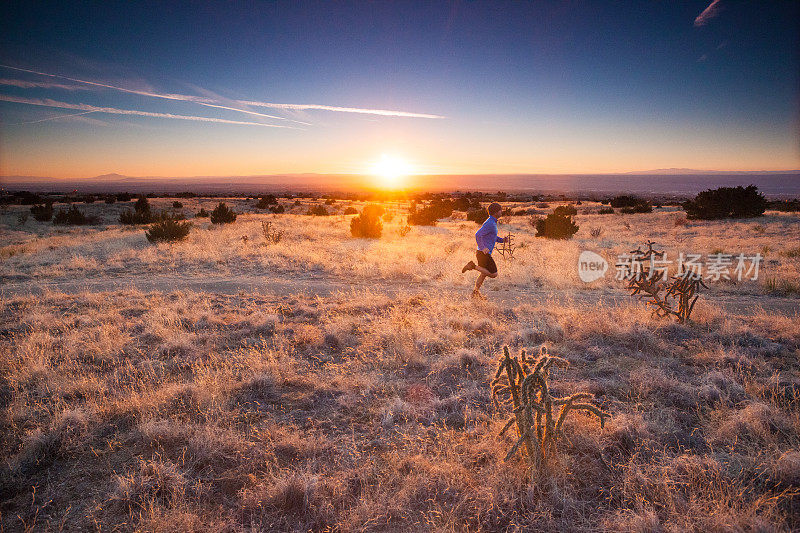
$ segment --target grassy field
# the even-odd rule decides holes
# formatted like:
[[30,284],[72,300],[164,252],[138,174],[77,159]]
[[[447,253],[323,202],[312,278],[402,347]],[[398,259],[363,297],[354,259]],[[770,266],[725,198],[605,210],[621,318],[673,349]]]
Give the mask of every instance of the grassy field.
[[[281,215],[257,213],[251,200],[227,199],[240,214],[235,224],[217,227],[200,218],[185,242],[149,245],[142,229],[115,223],[125,204],[79,206],[103,219],[101,226],[59,227],[19,216],[27,207],[8,206],[1,215],[0,395],[1,419],[0,511],[3,531],[89,531],[787,531],[800,529],[800,264],[800,216],[771,212],[757,219],[688,223],[676,207],[638,215],[598,215],[599,203],[578,205],[580,230],[570,242],[535,238],[527,215],[501,218],[501,234],[515,233],[518,245],[514,261],[499,260],[500,278],[486,281],[487,302],[468,299],[474,277],[459,270],[472,255],[476,225],[456,216],[401,236],[407,205],[393,203],[380,240],[352,239],[344,207],[364,204],[337,201],[328,217],[306,216],[309,200]],[[537,349],[542,344],[572,364],[550,378],[556,392],[589,391],[612,417],[602,430],[593,418],[578,413],[566,422],[557,460],[543,471],[529,472],[521,456],[502,461],[516,436],[496,436],[509,416],[492,406],[489,383],[502,347]],[[611,261],[650,238],[669,252],[762,254],[765,258],[758,281],[710,283],[687,325],[653,317],[613,279],[586,284],[577,277],[578,254],[592,249]],[[192,279],[253,279],[250,290],[191,290]],[[264,245],[260,222],[270,221],[285,234],[278,245]],[[186,214],[215,207],[216,200],[182,200]],[[153,208],[170,208],[174,199],[153,199]],[[149,290],[137,289],[139,280],[152,280]]]

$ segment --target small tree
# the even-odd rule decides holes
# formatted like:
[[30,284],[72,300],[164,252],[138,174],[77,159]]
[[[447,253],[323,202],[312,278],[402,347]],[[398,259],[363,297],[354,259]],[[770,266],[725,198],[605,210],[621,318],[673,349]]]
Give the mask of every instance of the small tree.
[[232,223],[237,219],[237,214],[233,211],[228,208],[225,203],[220,202],[216,208],[211,212],[210,217],[211,222],[215,224],[221,224]]
[[571,204],[559,206],[554,209],[553,213],[557,215],[569,216],[573,216],[577,215],[577,210],[575,206]]
[[543,237],[553,239],[569,239],[578,231],[579,226],[574,223],[572,217],[553,213],[542,219],[535,220],[536,237]]
[[53,218],[53,224],[60,225],[86,225],[98,223],[97,217],[89,217],[83,214],[76,206],[72,205],[68,210],[59,210]]
[[272,194],[267,194],[262,196],[256,204],[255,207],[261,209],[266,209],[271,208],[269,207],[278,203],[276,196]]
[[148,224],[156,220],[151,211],[149,201],[145,196],[142,196],[135,202],[133,211],[129,209],[122,212],[119,219],[121,224]]
[[35,220],[44,222],[52,219],[54,212],[53,205],[53,201],[47,201],[44,205],[38,204],[32,206],[30,210]]
[[687,201],[682,205],[689,219],[706,219],[704,220],[727,218],[745,218],[762,216],[767,208],[767,202],[764,196],[760,193],[754,184],[747,187],[739,186],[735,187],[724,187],[713,190],[707,190],[700,193],[692,200]]
[[384,210],[382,206],[376,205],[366,205],[360,215],[353,218],[350,225],[352,237],[361,238],[380,238],[382,233],[383,225],[380,215]]
[[328,216],[329,212],[324,205],[316,205],[308,210],[307,214],[314,216]]
[[146,233],[147,240],[152,243],[165,242],[170,242],[179,241],[185,239],[188,235],[192,226],[191,222],[180,222],[172,218],[167,218],[154,223]]

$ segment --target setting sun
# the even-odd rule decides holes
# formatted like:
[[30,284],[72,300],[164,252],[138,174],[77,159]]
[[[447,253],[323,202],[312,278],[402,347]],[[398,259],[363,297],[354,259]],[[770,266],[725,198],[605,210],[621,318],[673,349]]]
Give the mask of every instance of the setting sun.
[[370,172],[380,180],[380,185],[385,188],[400,188],[404,183],[405,179],[412,171],[411,165],[404,159],[393,155],[383,154],[380,160],[373,164]]

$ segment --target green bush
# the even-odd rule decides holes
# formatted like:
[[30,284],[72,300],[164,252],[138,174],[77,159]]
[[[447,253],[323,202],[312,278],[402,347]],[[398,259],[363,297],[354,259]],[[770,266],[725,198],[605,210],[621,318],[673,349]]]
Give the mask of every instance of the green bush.
[[272,194],[268,194],[263,196],[259,200],[255,205],[256,208],[262,209],[266,209],[271,208],[269,207],[278,203],[276,196]]
[[361,238],[380,238],[382,233],[383,225],[381,219],[381,215],[385,211],[383,207],[378,205],[366,205],[360,215],[353,218],[350,225],[352,237]]
[[564,205],[556,207],[553,212],[554,214],[566,216],[573,216],[577,215],[577,210],[575,206],[571,204],[566,204],[568,205]]
[[154,222],[156,219],[151,212],[148,198],[141,196],[134,205],[133,211],[129,209],[124,211],[120,215],[119,222],[122,224],[132,225],[139,224],[148,224]]
[[624,195],[614,197],[610,201],[611,208],[620,208],[622,213],[626,214],[641,213],[647,213],[652,212],[652,205],[646,200],[634,196]]
[[181,222],[172,218],[166,218],[153,224],[146,233],[147,240],[152,243],[163,242],[171,242],[183,240],[187,237],[192,226],[191,222]]
[[203,208],[202,208],[196,213],[195,217],[198,218],[208,218],[211,214]]
[[713,190],[707,190],[700,193],[692,200],[684,202],[683,207],[689,219],[702,219],[706,220],[726,218],[746,218],[762,216],[767,208],[767,202],[764,196],[760,193],[754,184],[747,187],[738,186],[734,187],[724,187]]
[[33,205],[30,209],[31,213],[35,220],[44,222],[52,219],[54,212],[53,205],[51,201],[49,201],[43,205],[39,204]]
[[228,208],[225,203],[220,202],[216,208],[212,211],[210,215],[210,219],[213,224],[221,224],[232,223],[237,219],[237,214],[233,211]]
[[316,216],[328,216],[329,214],[328,210],[322,205],[316,205],[308,210],[307,215]]
[[477,224],[483,224],[488,217],[489,216],[486,209],[480,208],[480,209],[469,211],[467,213],[467,220],[475,222]]
[[76,206],[72,205],[68,210],[59,210],[53,218],[53,224],[60,225],[85,225],[96,224],[98,221],[97,217],[89,217],[83,214]]
[[579,228],[573,221],[571,216],[552,213],[543,219],[539,219],[535,221],[536,232],[536,237],[543,237],[553,239],[569,239],[577,232]]
[[415,204],[412,204],[412,209],[408,217],[408,225],[415,225],[434,226],[437,220],[451,216],[453,211],[453,202],[449,200],[445,200],[435,199],[427,206],[420,209],[417,209]]

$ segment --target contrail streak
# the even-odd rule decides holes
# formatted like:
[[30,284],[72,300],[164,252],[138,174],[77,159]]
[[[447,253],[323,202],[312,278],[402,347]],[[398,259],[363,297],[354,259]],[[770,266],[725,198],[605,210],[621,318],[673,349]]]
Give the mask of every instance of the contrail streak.
[[4,79],[0,79],[0,85],[12,86],[20,88],[41,88],[69,90],[90,90],[89,88],[76,85],[70,85],[46,82],[35,82],[13,79]]
[[[165,94],[134,90],[106,84],[84,80],[27,69],[0,64],[1,67],[34,74],[67,80],[120,91],[128,93],[171,100],[191,102],[208,107],[230,110],[263,117],[289,121],[305,125],[312,125],[308,123],[290,119],[222,105],[218,100],[202,97],[177,94]],[[446,117],[440,115],[391,110],[345,107],[314,104],[286,104],[255,101],[243,101],[239,100],[234,103],[246,106],[262,107],[289,110],[321,110],[339,112],[386,116],[431,119],[442,119]]]
[[38,120],[18,123],[8,124],[8,126],[12,126],[32,124],[55,120],[59,119],[72,117],[84,115],[97,112],[95,111],[87,111],[71,114],[54,116]]
[[713,0],[700,15],[696,18],[694,22],[694,26],[698,27],[707,24],[709,20],[717,15],[719,10],[719,5],[721,0]]
[[208,117],[180,115],[133,110],[120,109],[107,107],[99,107],[86,104],[73,104],[46,99],[34,99],[22,98],[6,95],[0,95],[0,101],[48,107],[78,110],[92,112],[125,115],[131,115],[158,118],[165,118],[194,121],[230,124],[259,126],[263,127],[297,129],[287,126],[261,123],[257,122],[239,121]]
[[339,112],[402,117],[436,119],[442,119],[447,117],[439,115],[390,110],[343,107],[314,104],[287,104],[273,103],[254,101],[239,101],[238,103],[245,105],[291,110],[323,110]]
[[230,110],[261,117],[298,123],[305,125],[311,125],[308,123],[289,119],[282,117],[260,113],[248,110],[236,108],[209,103],[209,100],[205,98],[186,95],[174,94],[164,94],[128,89],[117,86],[84,80],[27,69],[0,64],[1,67],[28,73],[55,78],[63,79],[75,82],[119,91],[127,93],[176,101],[184,101],[198,104],[204,106]]

